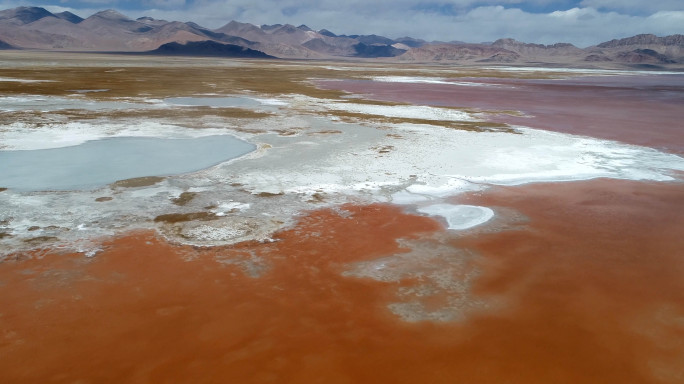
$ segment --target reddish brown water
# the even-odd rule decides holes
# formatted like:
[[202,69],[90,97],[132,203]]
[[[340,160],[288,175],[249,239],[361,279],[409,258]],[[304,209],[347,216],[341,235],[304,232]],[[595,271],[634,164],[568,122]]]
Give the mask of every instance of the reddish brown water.
[[603,76],[554,80],[504,79],[464,79],[475,83],[498,84],[503,86],[459,86],[443,84],[409,84],[353,80],[345,81],[319,81],[319,86],[329,89],[337,89],[364,95],[374,99],[425,105],[471,108],[496,111],[511,110],[525,112],[526,118],[504,115],[492,116],[490,120],[542,129],[583,135],[658,148],[677,153],[684,153],[684,75],[670,75],[624,76]]
[[[475,296],[499,303],[489,310],[472,313],[465,321],[450,323],[405,323],[386,308],[396,297],[397,288],[412,281],[386,282],[341,276],[346,263],[383,257],[400,251],[395,239],[442,233],[439,223],[427,218],[408,215],[391,206],[346,206],[350,216],[325,210],[309,214],[294,229],[278,234],[278,242],[202,250],[170,245],[148,232],[136,233],[107,242],[105,251],[90,260],[80,255],[46,254],[40,259],[17,258],[0,264],[0,382],[7,383],[185,383],[644,383],[681,383],[684,379],[684,228],[684,185],[599,180],[497,188],[483,194],[460,197],[457,201],[498,207],[500,222],[506,223],[511,211],[529,219],[506,230],[451,237],[447,242],[452,248],[467,248],[480,255],[474,260],[480,270],[472,288]],[[267,269],[257,278],[248,277],[239,265],[220,263],[216,260],[253,260],[256,255]]]

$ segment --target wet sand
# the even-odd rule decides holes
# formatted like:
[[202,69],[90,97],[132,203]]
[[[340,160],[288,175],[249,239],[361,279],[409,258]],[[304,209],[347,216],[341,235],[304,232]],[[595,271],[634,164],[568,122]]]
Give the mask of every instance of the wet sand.
[[[434,219],[405,214],[395,207],[382,205],[352,206],[309,213],[293,228],[275,235],[276,243],[247,243],[225,248],[201,249],[171,245],[149,232],[134,233],[107,242],[105,250],[94,258],[48,253],[19,256],[0,265],[0,382],[65,382],[328,383],[455,383],[676,383],[684,381],[684,258],[684,215],[681,210],[684,192],[682,183],[644,183],[628,181],[595,180],[591,181],[494,188],[486,192],[453,198],[454,203],[493,206],[499,215],[494,221],[468,232],[449,233]],[[473,282],[472,293],[493,305],[454,322],[404,322],[387,309],[397,298],[397,290],[416,283],[415,279],[389,282],[343,276],[352,263],[410,251],[396,245],[400,237],[444,243],[456,251],[466,249],[478,256],[472,259],[479,272]]]
[[447,84],[399,83],[358,80],[330,81],[319,81],[318,85],[325,89],[343,90],[378,100],[437,106],[443,106],[496,111],[519,111],[525,113],[524,117],[505,115],[490,116],[491,121],[612,140],[633,144],[648,146],[680,154],[684,153],[684,134],[682,130],[682,106],[684,102],[684,75],[622,75],[618,76],[603,76],[548,80],[471,78],[462,79],[474,83],[481,83],[486,86],[459,86]]

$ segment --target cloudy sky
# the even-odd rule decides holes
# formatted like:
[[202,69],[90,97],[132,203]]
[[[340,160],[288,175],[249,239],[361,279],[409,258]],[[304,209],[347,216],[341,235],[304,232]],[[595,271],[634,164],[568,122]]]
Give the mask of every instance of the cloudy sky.
[[337,34],[377,34],[394,38],[409,36],[429,40],[477,42],[492,41],[502,37],[511,37],[521,41],[548,44],[558,42],[569,42],[582,47],[608,40],[643,33],[652,33],[657,35],[684,34],[684,0],[449,0],[420,1],[416,0],[134,0],[107,1],[103,0],[0,0],[0,9],[12,8],[21,5],[42,6],[51,11],[68,10],[84,18],[102,9],[115,9],[133,18],[145,16],[169,20],[192,21],[209,28],[217,28],[232,20],[257,24],[289,23],[296,25],[305,24],[314,29],[326,28]]

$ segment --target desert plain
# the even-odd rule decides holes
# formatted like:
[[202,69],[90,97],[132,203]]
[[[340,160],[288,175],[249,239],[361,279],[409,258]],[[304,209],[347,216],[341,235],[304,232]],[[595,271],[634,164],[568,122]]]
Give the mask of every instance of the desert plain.
[[684,76],[681,72],[407,64],[390,62],[253,60],[17,51],[2,53],[0,73],[0,381],[16,383],[186,382],[207,383],[457,383],[678,383],[684,381],[684,109]]

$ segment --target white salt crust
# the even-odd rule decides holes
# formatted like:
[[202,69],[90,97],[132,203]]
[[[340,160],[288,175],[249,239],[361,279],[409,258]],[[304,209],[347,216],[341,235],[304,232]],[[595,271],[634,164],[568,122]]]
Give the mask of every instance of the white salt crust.
[[[255,152],[199,172],[171,177],[148,187],[126,188],[108,186],[90,191],[20,193],[9,190],[0,193],[0,231],[13,236],[4,238],[3,254],[34,246],[23,239],[56,236],[63,247],[132,229],[156,227],[152,219],[161,214],[205,211],[221,219],[219,226],[185,227],[167,233],[184,233],[195,244],[227,244],[257,236],[256,227],[260,239],[291,223],[300,212],[352,202],[360,203],[385,202],[418,206],[418,213],[443,216],[453,231],[483,223],[491,217],[487,207],[465,210],[444,205],[444,198],[467,191],[480,190],[491,185],[510,185],[534,182],[581,180],[602,177],[637,180],[670,181],[672,171],[684,171],[684,158],[652,149],[608,141],[515,126],[516,132],[473,132],[419,124],[375,124],[371,120],[358,124],[342,123],[323,116],[332,109],[364,114],[429,119],[474,121],[475,117],[465,112],[434,107],[373,105],[317,99],[298,95],[275,97],[265,95],[258,104],[278,106],[278,115],[239,123],[211,116],[199,121],[180,121],[170,124],[161,120],[97,119],[97,111],[92,121],[35,123],[23,121],[0,125],[0,150],[30,150],[61,147],[113,136],[166,137],[194,137],[231,133],[258,146]],[[171,200],[186,191],[195,191],[199,194],[186,206],[178,207]],[[146,108],[155,100],[143,100],[136,102]],[[189,129],[186,124],[201,124],[202,129]],[[249,219],[250,226],[239,220],[223,220],[232,218]],[[96,112],[100,107],[94,102],[89,107]],[[26,96],[32,101],[40,96]],[[95,202],[100,197],[112,198]]]

